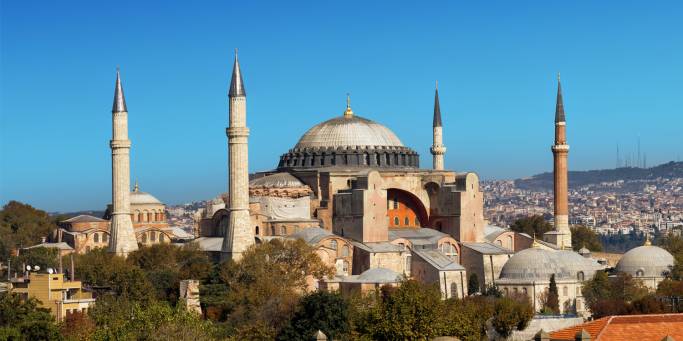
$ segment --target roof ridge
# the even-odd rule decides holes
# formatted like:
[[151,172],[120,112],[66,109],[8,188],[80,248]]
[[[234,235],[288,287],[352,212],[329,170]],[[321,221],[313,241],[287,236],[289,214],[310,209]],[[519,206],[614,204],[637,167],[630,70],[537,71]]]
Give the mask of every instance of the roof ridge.
[[[599,340],[600,335],[602,335],[603,331],[611,324],[613,319],[614,319],[615,315],[613,315],[609,317],[609,318],[602,328],[599,330],[598,335],[595,336],[595,339],[596,341]],[[618,316],[617,314],[616,316]]]

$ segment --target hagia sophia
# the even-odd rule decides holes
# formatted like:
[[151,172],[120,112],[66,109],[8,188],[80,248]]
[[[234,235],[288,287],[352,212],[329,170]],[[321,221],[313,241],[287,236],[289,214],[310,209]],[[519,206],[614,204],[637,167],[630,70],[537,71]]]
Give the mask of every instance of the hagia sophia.
[[[505,295],[528,295],[537,312],[553,274],[557,282],[561,313],[587,314],[581,291],[583,283],[608,265],[592,257],[589,250],[572,251],[571,232],[569,227],[566,120],[559,76],[554,122],[555,140],[551,147],[554,161],[554,229],[539,238],[488,224],[484,212],[484,193],[480,192],[478,174],[444,169],[447,148],[442,141],[448,130],[442,123],[438,85],[435,90],[433,113],[432,165],[421,167],[419,155],[386,126],[360,115],[352,109],[350,98],[340,114],[308,129],[289,150],[283,150],[279,160],[273,160],[273,170],[249,174],[247,95],[239,60],[235,55],[229,90],[228,154],[228,193],[210,201],[202,212],[194,236],[166,223],[164,204],[151,195],[140,191],[138,185],[130,192],[130,141],[128,137],[128,111],[118,70],[112,111],[113,135],[110,145],[112,152],[112,201],[104,217],[78,216],[62,222],[50,244],[82,253],[95,247],[108,247],[110,251],[123,256],[143,245],[158,243],[195,243],[217,261],[232,259],[238,261],[250,246],[274,239],[300,239],[312,246],[323,261],[336,269],[335,277],[309,280],[310,289],[338,290],[344,293],[372,290],[381,285],[398,285],[406,278],[439,285],[443,298],[462,297],[495,284]],[[665,250],[647,243],[623,255],[613,271],[629,273],[653,290],[673,265],[673,257]],[[475,276],[480,288],[468,288],[468,278]],[[216,184],[218,193],[224,185]]]

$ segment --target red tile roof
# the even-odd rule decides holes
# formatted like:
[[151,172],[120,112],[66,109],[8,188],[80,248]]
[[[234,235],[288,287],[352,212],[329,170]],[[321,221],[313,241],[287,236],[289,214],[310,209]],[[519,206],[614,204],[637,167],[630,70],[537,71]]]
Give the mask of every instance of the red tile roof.
[[670,336],[677,340],[683,340],[683,314],[651,314],[649,315],[630,315],[610,316],[550,333],[551,340],[574,340],[576,333],[584,329],[591,335],[591,340],[596,341],[610,340],[637,341],[661,341],[665,336]]

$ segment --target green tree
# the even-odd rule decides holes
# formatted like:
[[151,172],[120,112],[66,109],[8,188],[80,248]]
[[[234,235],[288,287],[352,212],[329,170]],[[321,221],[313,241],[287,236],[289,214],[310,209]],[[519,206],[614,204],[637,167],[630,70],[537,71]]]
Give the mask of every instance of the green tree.
[[550,278],[549,288],[547,300],[544,309],[554,314],[559,314],[559,295],[557,286],[554,273]]
[[587,227],[582,225],[578,225],[570,228],[571,230],[571,236],[573,249],[577,252],[580,248],[585,247],[592,251],[602,251],[602,244],[598,235],[594,231]]
[[665,237],[658,240],[658,244],[669,252],[673,255],[675,260],[674,265],[670,272],[668,277],[669,277],[675,280],[683,280],[683,238],[672,234]]
[[473,296],[463,299],[449,299],[444,302],[445,308],[442,316],[444,319],[444,328],[442,335],[454,336],[463,341],[478,341],[486,338],[487,325],[487,321],[490,320],[494,313],[495,298],[483,296]]
[[349,304],[340,294],[318,291],[303,297],[294,315],[289,324],[282,330],[278,336],[278,340],[302,340],[311,339],[316,331],[320,330],[327,335],[329,339],[340,339],[347,336],[350,332],[349,313]]
[[16,201],[9,201],[0,211],[0,262],[7,262],[9,255],[13,249],[18,249],[34,245],[40,243],[42,237],[48,237],[57,226],[53,219],[44,211],[35,208],[29,205]]
[[172,308],[167,302],[153,300],[143,303],[111,295],[105,295],[98,298],[98,302],[90,312],[91,317],[97,327],[90,339],[95,340],[179,340],[194,341],[213,340],[217,329],[208,321],[203,320],[198,314],[187,311],[181,307]]
[[[25,300],[14,294],[4,292],[0,294],[0,339],[15,340],[62,340],[59,330],[49,309],[39,307],[39,302],[33,298]],[[21,337],[16,338],[17,334]]]
[[479,292],[480,288],[478,277],[475,273],[471,273],[468,279],[468,295],[472,295]]
[[444,311],[439,288],[435,285],[424,285],[412,280],[408,280],[402,283],[398,289],[392,290],[386,290],[382,298],[368,316],[369,320],[367,334],[374,339],[383,340],[427,340],[441,335],[445,329],[443,315]]
[[45,270],[48,268],[57,268],[58,264],[58,249],[39,247],[38,248],[34,248],[22,250],[21,251],[18,257],[12,257],[12,265],[13,271],[20,273],[24,271],[23,265],[39,266],[41,269]]
[[493,318],[491,323],[497,333],[506,338],[515,330],[522,330],[526,328],[529,322],[533,317],[534,313],[533,309],[528,302],[517,301],[511,298],[503,297],[495,301]]
[[582,290],[586,303],[594,318],[598,318],[611,315],[621,315],[638,313],[639,309],[654,309],[652,303],[645,297],[649,295],[647,290],[640,281],[627,274],[621,273],[610,279],[604,271],[597,271],[594,278],[585,282]]
[[527,234],[531,236],[535,236],[539,238],[545,233],[553,229],[552,225],[544,219],[542,215],[535,215],[530,217],[522,218],[517,220],[511,225],[510,229],[514,231]]

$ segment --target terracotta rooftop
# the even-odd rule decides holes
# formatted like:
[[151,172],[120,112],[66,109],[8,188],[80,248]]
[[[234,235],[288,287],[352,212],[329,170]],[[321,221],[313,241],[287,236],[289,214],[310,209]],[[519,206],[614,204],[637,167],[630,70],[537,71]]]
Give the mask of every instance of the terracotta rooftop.
[[591,340],[598,341],[604,340],[643,341],[659,341],[667,336],[671,336],[676,340],[683,340],[683,314],[652,314],[650,315],[629,315],[609,316],[582,324],[560,330],[550,333],[551,340],[574,340],[576,333],[584,329],[590,334]]

